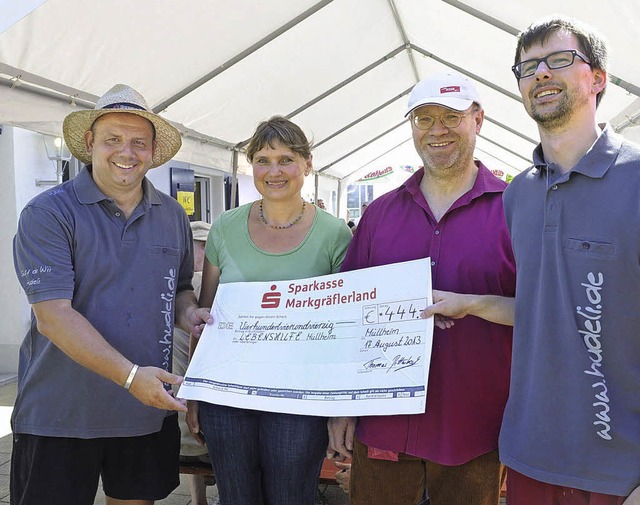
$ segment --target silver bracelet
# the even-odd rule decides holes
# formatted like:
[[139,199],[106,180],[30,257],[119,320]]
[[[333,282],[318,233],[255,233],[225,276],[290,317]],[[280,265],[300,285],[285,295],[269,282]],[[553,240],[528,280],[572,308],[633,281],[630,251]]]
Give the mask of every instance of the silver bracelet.
[[139,367],[137,364],[134,364],[123,387],[127,390],[129,390],[136,374]]

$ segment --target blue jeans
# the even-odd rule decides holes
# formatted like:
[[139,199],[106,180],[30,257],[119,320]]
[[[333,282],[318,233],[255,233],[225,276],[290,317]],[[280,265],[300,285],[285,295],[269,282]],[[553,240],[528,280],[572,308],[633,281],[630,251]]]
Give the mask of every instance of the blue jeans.
[[221,505],[314,505],[316,497],[318,479],[328,442],[326,418],[247,410],[200,402],[199,411],[199,424],[206,441],[218,487]]

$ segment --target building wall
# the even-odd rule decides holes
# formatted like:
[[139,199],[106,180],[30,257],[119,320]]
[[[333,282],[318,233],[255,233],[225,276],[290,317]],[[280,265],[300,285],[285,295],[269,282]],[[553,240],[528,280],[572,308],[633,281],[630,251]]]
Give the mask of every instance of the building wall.
[[50,186],[36,186],[36,179],[55,180],[55,163],[47,159],[41,135],[22,129],[4,126],[0,135],[0,165],[3,170],[3,184],[1,189],[0,210],[0,275],[3,287],[0,291],[0,318],[3,322],[0,334],[0,373],[16,373],[17,367],[19,346],[30,324],[30,308],[16,275],[13,262],[12,245],[20,212],[30,199]]
[[194,170],[195,176],[204,177],[210,179],[210,188],[211,192],[209,206],[211,210],[211,222],[224,211],[224,170],[215,168],[204,167],[183,162],[173,160],[167,163],[149,171],[147,176],[156,189],[170,195],[171,187],[171,168],[182,168]]
[[238,174],[238,197],[240,206],[253,201],[260,199],[261,197],[260,193],[257,191],[253,182],[253,177],[250,175]]

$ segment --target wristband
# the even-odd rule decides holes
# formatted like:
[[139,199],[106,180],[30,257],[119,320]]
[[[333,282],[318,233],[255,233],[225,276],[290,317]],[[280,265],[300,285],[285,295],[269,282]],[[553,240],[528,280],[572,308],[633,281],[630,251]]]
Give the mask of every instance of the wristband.
[[134,364],[123,387],[127,390],[129,390],[136,374],[139,367],[137,364]]

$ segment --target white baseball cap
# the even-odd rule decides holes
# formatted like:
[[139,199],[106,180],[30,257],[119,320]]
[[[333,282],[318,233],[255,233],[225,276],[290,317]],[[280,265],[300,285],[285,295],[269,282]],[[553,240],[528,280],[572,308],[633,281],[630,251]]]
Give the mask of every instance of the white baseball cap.
[[414,86],[409,98],[408,107],[405,118],[415,109],[421,106],[429,104],[439,105],[459,111],[465,110],[470,107],[473,102],[477,103],[481,105],[479,94],[475,86],[471,80],[460,74],[452,72],[446,72],[433,75],[422,80]]

